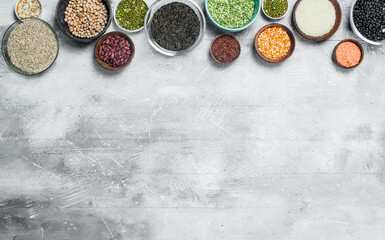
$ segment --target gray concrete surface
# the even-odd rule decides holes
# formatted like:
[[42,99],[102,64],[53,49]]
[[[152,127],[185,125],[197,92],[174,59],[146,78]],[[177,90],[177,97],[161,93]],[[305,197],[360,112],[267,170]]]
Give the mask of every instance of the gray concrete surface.
[[[385,47],[365,46],[365,60],[359,68],[349,71],[339,69],[331,60],[332,50],[339,40],[354,37],[347,21],[351,0],[339,1],[343,10],[343,22],[337,33],[328,41],[319,44],[305,41],[295,32],[297,47],[291,59],[280,65],[268,65],[257,57],[253,49],[253,39],[256,31],[268,23],[261,14],[249,29],[236,35],[242,44],[242,55],[236,63],[227,67],[218,66],[210,58],[208,51],[211,40],[219,33],[210,23],[200,48],[185,56],[169,58],[156,53],[146,41],[144,32],[131,35],[137,50],[133,63],[126,69],[117,73],[104,72],[93,60],[93,44],[78,44],[66,38],[54,23],[54,11],[57,0],[42,0],[43,8],[42,18],[55,26],[60,37],[60,55],[50,70],[40,76],[25,77],[12,72],[2,59],[0,67],[0,240],[103,240],[108,239],[129,240],[204,239],[239,240],[272,239],[295,240],[319,239],[332,240],[385,240],[385,77],[384,63]],[[0,5],[0,34],[16,19],[13,12],[15,1],[1,0]],[[280,22],[292,27],[288,15]],[[109,31],[117,29],[112,23]]]

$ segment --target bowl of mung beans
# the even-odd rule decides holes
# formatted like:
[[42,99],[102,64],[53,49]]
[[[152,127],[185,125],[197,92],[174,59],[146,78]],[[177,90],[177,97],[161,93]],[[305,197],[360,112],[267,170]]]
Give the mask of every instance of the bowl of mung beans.
[[144,27],[144,22],[146,14],[148,10],[148,5],[142,0],[121,0],[117,5],[114,11],[114,20],[116,25],[122,30],[131,33],[140,32]]
[[234,32],[238,32],[243,30],[249,27],[255,20],[260,11],[261,5],[261,1],[259,0],[205,0],[205,9],[208,16],[211,22],[216,26],[221,29],[225,31]]
[[2,40],[2,54],[5,61],[11,69],[18,73],[25,75],[35,75],[46,71],[56,60],[59,50],[59,43],[58,38],[53,28],[46,22],[37,18],[24,18],[26,19],[19,20],[10,26],[5,33]]
[[59,0],[56,9],[56,20],[63,33],[70,38],[80,42],[91,42],[97,39],[105,33],[111,22],[113,13],[112,14],[111,6],[108,0]]
[[265,16],[269,19],[274,20],[278,20],[282,18],[287,14],[288,10],[288,0],[262,0],[262,10]]

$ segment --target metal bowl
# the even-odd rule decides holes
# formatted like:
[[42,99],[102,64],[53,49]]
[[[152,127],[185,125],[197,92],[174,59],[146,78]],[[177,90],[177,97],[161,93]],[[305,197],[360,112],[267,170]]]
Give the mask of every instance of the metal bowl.
[[357,1],[358,0],[354,0],[354,1],[351,7],[350,12],[350,25],[354,33],[361,39],[370,44],[375,45],[380,45],[384,44],[385,40],[380,42],[374,41],[367,38],[362,35],[359,31],[355,25],[354,21],[353,16],[354,7]]
[[[172,56],[181,55],[189,52],[196,48],[201,42],[204,36],[204,33],[206,28],[206,24],[205,17],[202,11],[198,5],[194,1],[188,0],[159,0],[152,4],[147,13],[145,19],[145,27],[144,25],[146,37],[151,46],[157,51],[163,54],[168,56]],[[200,24],[200,32],[194,44],[188,48],[184,50],[178,51],[172,51],[164,48],[159,45],[154,39],[151,32],[151,22],[153,17],[155,13],[162,7],[173,2],[178,2],[183,3],[187,5],[193,9],[197,16],[199,20]]]
[[[39,74],[47,70],[55,61],[58,55],[59,49],[59,43],[57,35],[51,25],[50,25],[46,22],[40,19],[36,18],[24,18],[26,19],[19,20],[12,24],[6,31],[3,37],[1,49],[2,49],[2,54],[5,61],[11,69],[18,73],[25,75],[30,75],[28,76]],[[57,50],[56,55],[54,59],[50,65],[45,69],[41,71],[37,72],[27,72],[19,68],[12,63],[10,58],[8,54],[8,49],[7,47],[9,38],[11,33],[17,26],[26,21],[36,21],[44,23],[45,25],[51,29],[54,34],[57,44]]]
[[[114,13],[114,21],[116,25],[120,29],[123,31],[130,33],[135,33],[140,31],[144,29],[144,26],[141,27],[141,28],[133,30],[129,30],[124,28],[119,25],[117,20],[116,18],[116,14],[117,8],[120,3],[121,2],[124,0],[121,0],[116,6],[113,13]],[[142,0],[145,4],[148,7],[147,3],[143,0]]]

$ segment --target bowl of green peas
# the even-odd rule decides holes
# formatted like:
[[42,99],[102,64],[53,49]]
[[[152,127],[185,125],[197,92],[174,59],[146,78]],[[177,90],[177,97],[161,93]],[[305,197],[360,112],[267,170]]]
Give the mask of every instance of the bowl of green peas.
[[288,0],[262,0],[262,10],[265,16],[269,19],[274,20],[278,20],[284,17],[288,11]]
[[114,20],[117,26],[122,30],[131,33],[140,32],[144,27],[144,21],[146,14],[148,10],[148,5],[142,0],[121,0],[117,5],[114,10]]
[[260,11],[261,5],[260,0],[226,0],[228,1],[220,0],[205,0],[205,9],[210,20],[214,25],[221,29],[225,31],[234,32],[238,32],[243,30],[249,27],[255,20]]

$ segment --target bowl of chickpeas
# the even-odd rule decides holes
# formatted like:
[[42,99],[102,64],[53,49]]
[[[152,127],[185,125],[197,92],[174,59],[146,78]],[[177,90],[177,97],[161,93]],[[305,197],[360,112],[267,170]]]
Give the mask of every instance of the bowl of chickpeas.
[[112,19],[112,11],[111,6],[108,0],[59,0],[56,10],[56,20],[63,33],[70,38],[80,42],[91,42],[97,39],[104,34],[111,23]]

